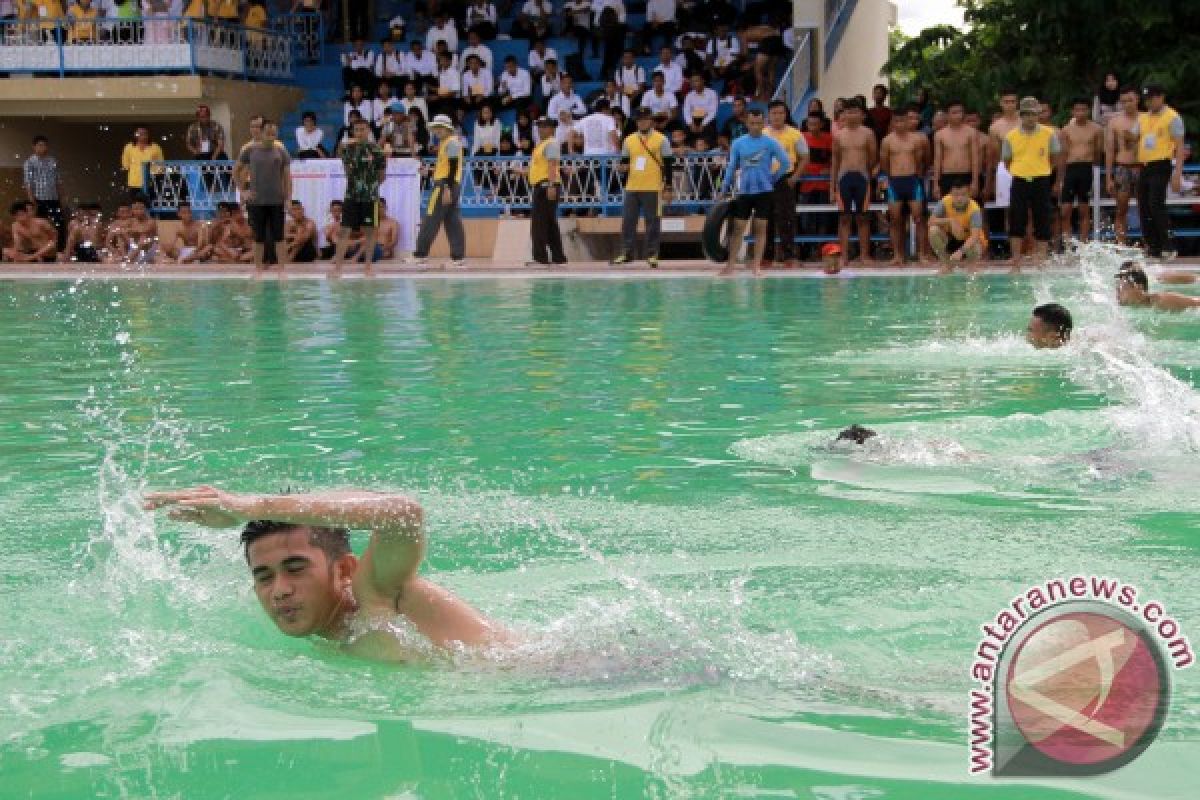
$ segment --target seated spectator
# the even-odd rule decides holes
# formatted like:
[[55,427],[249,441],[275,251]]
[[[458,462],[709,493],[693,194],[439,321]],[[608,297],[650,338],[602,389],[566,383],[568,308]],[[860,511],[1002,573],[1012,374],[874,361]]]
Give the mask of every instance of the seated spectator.
[[367,49],[363,39],[355,39],[351,51],[342,55],[342,77],[344,90],[348,91],[354,86],[358,86],[366,90],[372,90],[376,79],[375,70],[376,54]]
[[513,39],[522,38],[532,40],[545,38],[551,34],[551,27],[554,11],[552,3],[548,0],[526,0],[512,25],[511,34]]
[[561,83],[564,76],[559,72],[557,60],[551,58],[544,62],[545,71],[537,82],[540,103],[544,105],[555,95],[561,91]]
[[447,56],[450,61],[450,67],[456,71],[461,73],[464,68],[463,63],[457,53],[450,50],[446,42],[439,40],[435,45],[434,59],[440,63],[441,56]]
[[652,89],[642,95],[640,107],[648,108],[655,114],[665,114],[669,118],[674,116],[678,107],[678,101],[675,94],[666,90],[666,75],[661,71],[654,71],[652,79]]
[[391,107],[391,113],[381,128],[378,142],[388,157],[416,157],[417,149],[411,117],[400,103],[396,102]]
[[479,34],[473,31],[468,33],[468,46],[462,51],[461,58],[463,64],[467,64],[467,59],[472,55],[478,56],[480,60],[482,69],[490,74],[493,73],[494,58],[492,50],[487,46],[482,43]]
[[510,55],[505,58],[504,69],[500,75],[498,91],[501,108],[521,107],[529,104],[531,96],[532,86],[529,72],[519,67],[515,56]]
[[502,128],[495,116],[491,106],[483,106],[480,111],[475,123],[471,141],[471,155],[494,156],[498,154]]
[[531,111],[529,107],[523,107],[518,110],[516,123],[514,127],[514,140],[518,153],[526,156],[531,155],[536,142],[537,135],[533,121],[539,112]]
[[561,120],[561,112],[566,111],[576,118],[584,116],[587,112],[586,107],[579,95],[574,92],[573,81],[570,75],[564,74],[561,78],[561,89],[549,99],[547,106],[547,115]]
[[[496,38],[497,33],[498,17],[496,7],[487,0],[472,0],[466,11],[466,28],[469,34],[473,33],[481,40],[491,40]],[[487,70],[491,71],[490,57],[487,61]]]
[[58,232],[50,222],[35,215],[33,204],[26,201],[16,201],[10,206],[12,246],[3,252],[4,259],[16,263],[54,263],[57,259],[57,248]]
[[676,0],[648,0],[646,7],[646,20],[639,38],[641,50],[646,55],[650,55],[655,40],[661,38],[663,44],[668,46],[676,34]]
[[423,93],[429,89],[436,86],[437,66],[436,58],[433,52],[425,50],[423,43],[415,39],[410,45],[410,51],[406,56],[406,68],[416,83],[419,93]]
[[634,51],[626,48],[622,56],[622,62],[614,74],[614,82],[630,104],[638,104],[641,95],[647,88],[645,69],[636,63]]
[[254,237],[241,205],[235,203],[231,209],[231,215],[228,225],[224,227],[220,237],[214,244],[213,256],[216,261],[224,263],[250,263],[253,258]]
[[[343,208],[343,203],[339,200],[332,200],[330,206],[326,224],[323,228],[324,237],[327,244],[319,250],[321,258],[327,260],[332,258],[336,249],[336,243],[340,234]],[[346,251],[345,256],[353,261],[361,252],[363,241],[365,234],[360,228],[358,231],[352,231],[349,236],[350,241]]]
[[404,95],[399,101],[405,112],[411,114],[414,108],[419,112],[423,120],[429,118],[428,106],[425,99],[417,95],[417,85],[415,81],[408,81],[404,87]]
[[403,16],[397,14],[390,19],[388,24],[390,41],[396,43],[400,43],[404,41],[406,37],[406,24]]
[[246,10],[243,20],[243,24],[246,28],[262,30],[266,30],[268,17],[265,5],[265,0],[251,0]]
[[378,84],[386,84],[393,94],[400,92],[405,81],[413,76],[405,54],[396,51],[394,43],[391,39],[384,39],[381,44],[381,52],[376,60],[375,69],[375,76]]
[[622,0],[594,0],[593,7],[595,13],[594,24],[598,36],[603,44],[603,58],[601,74],[611,74],[619,62],[625,45],[626,29],[626,10]]
[[628,118],[632,105],[629,98],[622,93],[618,87],[615,81],[610,79],[606,81],[603,92],[601,96],[609,105],[610,109],[619,110]]
[[687,145],[693,149],[698,149],[695,142],[700,139],[706,142],[717,142],[715,123],[707,118],[705,109],[697,107],[692,109],[690,113],[685,112],[686,126],[684,130]]
[[303,204],[298,200],[292,200],[289,209],[288,219],[284,227],[284,245],[286,249],[285,263],[311,263],[316,261],[318,255],[317,246],[317,230],[315,222],[306,216]]
[[317,118],[315,112],[307,111],[302,114],[302,126],[295,129],[295,136],[297,144],[295,155],[295,159],[313,159],[328,158],[329,154],[322,144],[323,132],[317,125]]
[[557,52],[552,48],[547,47],[544,40],[539,38],[532,42],[528,58],[529,71],[535,81],[541,78],[545,71],[545,62],[552,59],[557,66]]
[[461,87],[463,107],[467,109],[476,111],[486,106],[490,107],[493,100],[494,85],[491,73],[482,69],[481,61],[478,55],[472,54],[467,59],[467,70],[462,74]]
[[461,75],[453,66],[449,55],[444,53],[439,56],[438,82],[429,104],[431,112],[435,117],[440,114],[453,115],[455,109],[459,107],[459,101],[462,86]]
[[[346,123],[339,131],[336,138],[336,144],[334,153],[334,157],[340,157],[344,147],[353,141],[353,132],[354,124],[360,120],[368,120],[367,116],[363,114],[358,110],[351,110],[347,116]],[[370,136],[371,140],[374,141],[373,132]]]
[[457,29],[453,21],[449,19],[444,12],[440,11],[434,15],[434,23],[426,34],[425,45],[427,49],[433,52],[437,52],[436,43],[444,40],[450,53],[457,53],[459,44]]
[[672,47],[663,47],[660,51],[660,61],[653,69],[652,74],[656,75],[661,74],[664,78],[664,90],[673,95],[677,95],[683,90],[684,77],[682,68],[676,60]]
[[593,58],[598,55],[599,42],[593,30],[593,17],[592,0],[567,0],[562,10],[565,18],[564,35],[573,36],[577,41],[579,55],[585,56],[589,42]]
[[399,228],[397,220],[388,216],[386,198],[379,197],[379,218],[377,228],[377,241],[374,261],[393,260],[396,255],[396,249],[398,244]]
[[425,121],[427,117],[420,108],[414,106],[407,109],[409,128],[412,139],[413,157],[420,157],[429,153],[430,135]]
[[372,125],[377,131],[383,120],[384,115],[390,108],[394,101],[387,83],[381,83],[377,90],[377,96],[372,100],[371,113],[369,120]]
[[[690,122],[697,110],[702,111],[705,125],[715,122],[719,104],[719,100],[715,91],[705,86],[705,80],[702,73],[693,73],[690,79],[691,89],[685,97],[683,104],[683,113],[684,119]],[[710,137],[710,141],[715,141],[715,137]]]
[[726,95],[731,94],[731,84],[735,81],[742,63],[740,43],[737,36],[731,33],[727,25],[721,24],[717,26],[716,33],[708,42],[704,52],[706,66],[715,81],[722,81],[723,90]]
[[348,125],[351,113],[357,111],[363,119],[370,120],[373,114],[373,105],[371,100],[366,97],[363,88],[357,85],[353,85],[350,90],[350,95],[347,101],[343,105],[343,123]]

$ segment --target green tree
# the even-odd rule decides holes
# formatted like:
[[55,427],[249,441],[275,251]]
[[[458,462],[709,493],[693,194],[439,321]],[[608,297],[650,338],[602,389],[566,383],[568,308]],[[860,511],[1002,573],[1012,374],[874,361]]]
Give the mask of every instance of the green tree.
[[927,87],[938,104],[957,97],[975,109],[994,109],[999,90],[1008,86],[1049,101],[1061,114],[1074,96],[1092,97],[1107,71],[1115,71],[1123,84],[1162,83],[1168,91],[1168,102],[1186,116],[1191,131],[1200,119],[1200,97],[1194,89],[1200,85],[1200,3],[1195,0],[958,0],[965,11],[965,30],[950,26],[934,26],[905,41],[892,40],[896,46],[884,70],[893,77],[893,90],[898,100],[912,99],[920,87]]

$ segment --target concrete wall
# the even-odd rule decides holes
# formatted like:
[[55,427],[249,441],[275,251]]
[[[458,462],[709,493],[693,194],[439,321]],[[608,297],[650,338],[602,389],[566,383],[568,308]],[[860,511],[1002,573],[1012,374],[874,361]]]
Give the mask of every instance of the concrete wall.
[[818,86],[818,94],[829,109],[836,98],[864,94],[870,99],[872,85],[881,82],[881,71],[888,58],[888,35],[897,18],[897,7],[888,0],[858,0],[855,10],[848,22],[832,61],[824,71]]

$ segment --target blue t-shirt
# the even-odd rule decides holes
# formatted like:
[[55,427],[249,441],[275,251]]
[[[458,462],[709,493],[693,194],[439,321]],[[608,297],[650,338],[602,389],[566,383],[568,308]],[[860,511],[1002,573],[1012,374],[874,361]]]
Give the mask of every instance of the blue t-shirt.
[[788,156],[781,146],[771,137],[764,135],[755,136],[747,134],[736,139],[733,143],[721,190],[726,193],[732,186],[735,175],[740,171],[739,192],[743,194],[753,194],[773,191],[775,177],[785,170],[788,160]]

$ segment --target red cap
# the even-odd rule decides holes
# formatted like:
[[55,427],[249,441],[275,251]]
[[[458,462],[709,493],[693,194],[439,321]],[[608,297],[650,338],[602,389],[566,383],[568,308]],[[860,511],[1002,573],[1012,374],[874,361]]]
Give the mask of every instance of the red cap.
[[840,245],[833,243],[827,243],[821,247],[821,254],[824,257],[839,256],[841,255]]

